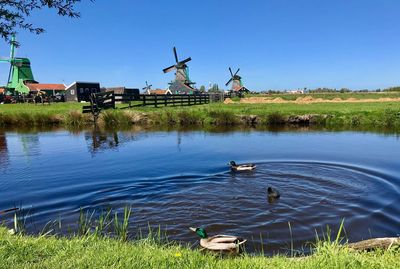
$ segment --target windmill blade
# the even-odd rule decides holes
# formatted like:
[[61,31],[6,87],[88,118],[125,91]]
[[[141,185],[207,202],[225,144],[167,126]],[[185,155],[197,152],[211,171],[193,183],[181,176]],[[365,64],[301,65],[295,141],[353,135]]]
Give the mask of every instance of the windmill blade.
[[233,79],[231,79],[233,78],[229,79],[229,81],[224,85],[227,86],[231,83]]
[[10,58],[6,57],[0,57],[0,61],[10,62],[12,60]]
[[147,86],[149,87],[148,88],[150,89],[153,85],[151,84]]
[[236,76],[240,70],[240,69],[239,67],[234,76]]
[[175,67],[177,66],[173,65],[164,69],[163,70],[164,73],[167,73],[177,68]]
[[179,62],[177,54],[176,47],[173,48],[173,49],[176,62],[177,64]]
[[192,60],[191,57],[188,58],[178,63],[180,64],[184,64]]
[[232,78],[234,76],[231,68],[229,66],[229,70]]

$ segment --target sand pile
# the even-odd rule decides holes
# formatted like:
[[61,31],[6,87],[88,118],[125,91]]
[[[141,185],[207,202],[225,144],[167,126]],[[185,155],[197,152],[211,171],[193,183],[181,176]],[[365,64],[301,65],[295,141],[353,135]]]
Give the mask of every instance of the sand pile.
[[235,103],[231,100],[233,99],[227,98],[224,100],[224,104],[230,104]]

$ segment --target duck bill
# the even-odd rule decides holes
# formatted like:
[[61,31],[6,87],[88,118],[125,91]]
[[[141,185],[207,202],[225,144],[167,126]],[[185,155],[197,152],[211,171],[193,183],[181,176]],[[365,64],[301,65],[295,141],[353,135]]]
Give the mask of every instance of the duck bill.
[[189,229],[194,232],[196,232],[196,228],[190,227]]

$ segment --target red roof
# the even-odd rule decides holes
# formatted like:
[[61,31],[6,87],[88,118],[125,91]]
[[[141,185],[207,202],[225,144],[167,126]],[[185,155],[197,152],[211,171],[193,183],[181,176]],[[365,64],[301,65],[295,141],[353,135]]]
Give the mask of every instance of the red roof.
[[160,94],[158,95],[164,94],[171,93],[167,90],[158,89],[156,90],[149,90],[149,93],[152,94]]
[[37,83],[33,84],[26,84],[26,86],[32,91],[48,90],[63,91],[66,89],[66,86],[62,84],[42,84]]

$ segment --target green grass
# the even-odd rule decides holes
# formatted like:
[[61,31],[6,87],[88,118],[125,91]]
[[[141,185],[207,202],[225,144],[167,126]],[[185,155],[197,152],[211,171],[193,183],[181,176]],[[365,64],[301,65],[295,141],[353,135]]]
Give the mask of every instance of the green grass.
[[394,249],[386,251],[362,252],[356,252],[332,242],[321,242],[317,244],[314,254],[308,257],[292,258],[281,256],[276,256],[269,258],[258,255],[243,255],[235,257],[221,257],[208,253],[171,243],[160,243],[150,238],[127,242],[93,235],[87,236],[67,238],[51,236],[42,236],[10,235],[5,228],[0,228],[0,268],[400,268],[399,249]]
[[[301,115],[313,115],[311,122],[317,125],[331,127],[345,127],[372,126],[376,128],[383,128],[400,129],[400,102],[372,102],[370,103],[325,103],[297,104],[293,103],[285,104],[229,104],[217,103],[187,107],[141,107],[129,109],[120,109],[113,111],[107,111],[101,114],[99,121],[100,125],[110,128],[131,126],[131,124],[157,126],[163,125],[174,126],[184,126],[195,125],[199,126],[214,125],[224,126],[257,124],[262,125],[280,124],[290,122],[291,118]],[[25,127],[53,125],[58,126],[70,126],[74,127],[93,123],[89,114],[81,115],[82,104],[72,103],[63,103],[46,106],[28,104],[0,105],[0,126],[14,126]],[[256,118],[248,119],[254,114]],[[375,94],[362,94],[366,96]]]

